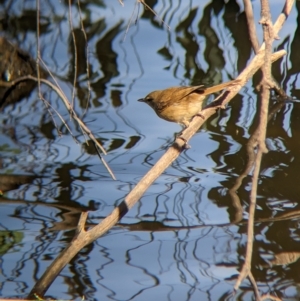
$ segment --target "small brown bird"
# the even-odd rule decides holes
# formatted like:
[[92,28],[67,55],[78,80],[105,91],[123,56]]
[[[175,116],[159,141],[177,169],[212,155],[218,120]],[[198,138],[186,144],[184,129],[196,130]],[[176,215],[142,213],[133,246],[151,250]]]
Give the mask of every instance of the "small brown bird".
[[175,122],[180,124],[186,127],[188,126],[192,118],[200,112],[204,99],[209,95],[215,93],[224,89],[235,85],[239,83],[239,80],[234,80],[207,88],[202,85],[187,87],[171,87],[164,90],[160,90],[154,91],[150,93],[144,98],[138,100],[138,101],[147,103],[151,107],[153,108],[156,113],[159,117],[168,121]]

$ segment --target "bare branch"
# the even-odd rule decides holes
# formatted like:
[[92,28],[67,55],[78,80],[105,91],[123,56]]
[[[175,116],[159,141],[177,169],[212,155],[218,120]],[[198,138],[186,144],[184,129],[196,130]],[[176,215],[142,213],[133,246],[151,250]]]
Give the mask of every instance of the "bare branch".
[[[80,233],[74,239],[58,257],[51,264],[33,288],[30,294],[31,298],[35,292],[40,295],[44,294],[55,278],[66,265],[83,247],[97,239],[104,234],[110,229],[135,205],[145,192],[162,173],[180,154],[185,148],[185,142],[181,139],[177,139],[167,151],[130,192],[118,207],[117,207],[100,223],[84,233]],[[245,83],[247,78],[249,78],[261,67],[264,62],[263,52],[260,52],[241,75],[239,78],[243,78]],[[187,129],[183,133],[189,139],[198,129],[204,122],[201,117],[195,116]],[[217,103],[214,107],[210,105],[200,113],[207,118],[215,113],[219,107]],[[228,103],[231,98],[236,95],[241,86],[241,85],[233,87],[231,92],[227,93],[223,103]],[[281,51],[271,56],[274,60],[285,55],[285,51]]]
[[256,30],[254,18],[253,14],[252,5],[250,0],[243,0],[244,4],[244,10],[246,15],[249,33],[251,43],[255,53],[258,53],[260,47],[259,46],[259,42],[256,34]]
[[[75,111],[73,109],[71,105],[63,91],[57,86],[48,80],[41,78],[39,79],[33,76],[29,75],[27,75],[19,78],[13,81],[8,82],[0,81],[0,86],[9,87],[13,86],[19,83],[20,82],[28,80],[32,80],[37,82],[39,81],[47,85],[55,91],[63,101],[66,107],[70,114],[78,124],[84,132],[93,142],[97,150],[98,147],[105,155],[107,154],[105,150],[93,134],[85,124],[77,115]],[[97,151],[98,154],[101,160],[105,166],[112,178],[115,180],[116,178],[107,163],[104,159],[102,155]]]

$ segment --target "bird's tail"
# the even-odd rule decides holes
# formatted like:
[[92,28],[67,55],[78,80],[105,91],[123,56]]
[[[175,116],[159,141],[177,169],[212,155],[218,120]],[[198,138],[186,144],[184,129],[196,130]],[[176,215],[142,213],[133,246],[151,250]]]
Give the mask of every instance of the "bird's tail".
[[207,95],[218,92],[227,88],[240,84],[240,80],[239,80],[236,79],[231,81],[219,84],[211,87],[203,88],[204,92],[203,95]]

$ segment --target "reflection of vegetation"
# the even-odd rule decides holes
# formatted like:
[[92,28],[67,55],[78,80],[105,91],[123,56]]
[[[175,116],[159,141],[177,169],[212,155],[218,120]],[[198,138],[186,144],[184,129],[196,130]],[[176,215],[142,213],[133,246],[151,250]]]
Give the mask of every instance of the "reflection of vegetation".
[[121,95],[122,97],[122,91],[118,90],[112,90],[111,93],[111,99],[113,107],[117,108],[121,106],[122,104]]
[[0,188],[2,191],[6,191],[13,190],[18,188],[22,185],[24,184],[31,183],[34,179],[36,177],[29,175],[25,175],[9,174],[5,173],[7,174],[0,174]]
[[[30,31],[35,33],[37,28],[37,26],[36,22],[31,22],[36,18],[36,14],[37,14],[36,10],[26,10],[25,8],[20,16],[15,15],[11,14],[6,14],[5,17],[1,16],[0,19],[0,24],[2,28],[1,29],[5,31],[9,31],[12,36],[18,35],[22,32],[27,33]],[[41,34],[47,33],[49,29],[50,23],[51,22],[48,16],[41,16],[40,15],[41,21],[39,29]]]
[[[107,148],[107,152],[108,152],[119,149],[120,148],[124,145],[126,141],[125,139],[115,138],[116,139],[111,139],[108,147]],[[133,136],[128,138],[130,139],[129,141],[124,147],[124,149],[130,149],[134,147],[140,140],[141,139],[140,136]],[[87,142],[89,143],[84,143],[83,146],[85,150],[88,154],[95,155],[97,154],[95,150],[95,149],[90,141]],[[109,140],[102,138],[98,138],[100,139],[96,139],[102,144],[104,144],[104,143]]]
[[[37,294],[34,294],[35,299],[33,300],[36,301],[67,301],[69,300],[57,299],[51,299],[49,298],[45,299],[41,297]],[[84,301],[85,299],[86,298],[82,297],[81,301]]]
[[[15,246],[19,244],[23,239],[24,237],[24,233],[19,231],[0,231],[0,255],[2,255],[6,253]],[[16,252],[20,250],[14,250]]]
[[16,148],[12,148],[7,144],[3,144],[1,145],[0,146],[0,152],[10,152],[14,154],[20,154],[21,152],[21,150]]
[[198,55],[200,45],[199,45],[196,33],[191,30],[192,24],[195,19],[197,14],[198,8],[196,8],[189,11],[188,16],[182,21],[178,24],[176,28],[177,40],[185,51],[185,71],[184,77],[190,80],[192,85],[195,84],[195,85],[200,84],[195,82],[197,80],[203,82],[203,71],[197,59],[197,53]]
[[93,83],[92,85],[97,95],[97,97],[101,97],[105,95],[106,84],[112,80],[112,78],[117,77],[119,73],[117,61],[118,53],[113,49],[112,44],[115,39],[119,34],[122,28],[123,21],[118,22],[113,28],[106,32],[104,36],[98,40],[95,46],[96,47],[95,51],[99,61],[101,64],[101,68],[103,75],[98,81]]
[[[15,80],[20,77],[27,75],[35,75],[36,71],[35,64],[34,60],[24,51],[13,45],[7,40],[4,38],[0,37],[0,78],[6,82],[10,82]],[[0,109],[9,104],[18,102],[22,100],[29,95],[32,91],[36,84],[33,82],[22,82],[10,87],[6,87],[0,86]]]
[[[201,206],[208,198],[208,207],[212,204],[210,197],[214,199],[216,206],[228,208],[231,218],[235,215],[229,199],[224,192],[224,187],[230,187],[242,169],[247,157],[244,146],[254,127],[256,121],[252,114],[256,107],[251,88],[237,98],[227,109],[220,112],[217,119],[207,121],[207,131],[210,135],[209,142],[217,145],[206,159],[212,165],[206,168],[202,166],[202,155],[197,152],[202,151],[202,145],[193,144],[193,148],[178,159],[178,164],[173,165],[158,182],[151,192],[146,196],[129,216],[141,220],[137,229],[128,227],[128,231],[142,229],[149,232],[150,240],[136,234],[136,246],[139,238],[148,245],[145,252],[159,242],[161,246],[156,259],[155,249],[149,258],[164,266],[166,241],[154,232],[167,226],[156,221],[163,215],[173,218],[177,223],[186,222],[187,237],[183,238],[180,225],[174,235],[178,240],[174,245],[174,251],[169,244],[167,257],[171,258],[170,264],[190,262],[196,265],[201,261],[202,241],[200,232],[191,231],[190,225],[207,221],[203,216],[210,215]],[[152,49],[150,43],[146,44],[149,51],[146,58],[139,52],[146,76],[147,68],[146,60],[152,64],[151,74],[160,68],[153,66],[160,64],[150,54],[158,52],[167,62],[169,69],[179,66],[184,81],[197,85],[203,80],[210,83],[220,81],[222,76],[233,77],[235,73],[227,67],[232,63],[233,70],[240,70],[244,68],[251,54],[248,38],[245,34],[245,18],[237,1],[208,1],[203,11],[196,4],[192,7],[187,6],[188,1],[178,1],[179,5],[186,5],[179,19],[176,13],[176,1],[170,2],[166,16],[172,14],[172,31],[168,33],[170,40],[156,41],[158,49]],[[119,20],[114,23],[102,14],[103,19],[94,21],[96,12],[91,12],[90,7],[95,7],[97,3],[90,2],[82,4],[89,44],[89,53],[94,60],[91,66],[92,97],[93,103],[89,104],[89,113],[93,113],[93,107],[101,106],[95,118],[90,118],[97,126],[106,127],[99,135],[110,151],[114,151],[118,154],[128,153],[127,158],[134,169],[139,165],[144,168],[153,164],[162,151],[140,153],[135,158],[129,150],[137,145],[141,138],[139,133],[125,132],[124,123],[117,124],[113,132],[101,117],[106,113],[114,121],[119,120],[120,115],[114,114],[127,106],[133,106],[134,98],[131,103],[125,101],[127,86],[135,72],[136,61],[126,58],[133,54],[126,47],[132,43],[141,46],[140,36],[144,35],[145,23],[154,24],[156,32],[164,34],[162,27],[150,11],[145,9],[142,13],[143,22],[138,23],[136,27],[138,34],[130,37],[120,46],[117,41],[123,26],[115,26]],[[269,253],[275,245],[284,250],[291,247],[291,240],[285,240],[290,235],[286,229],[292,229],[295,238],[299,225],[287,223],[278,225],[274,220],[271,225],[269,217],[277,214],[277,209],[285,212],[292,211],[292,206],[298,207],[297,203],[293,204],[291,200],[297,200],[298,186],[294,184],[298,173],[297,167],[299,144],[297,138],[298,110],[296,104],[291,111],[291,119],[288,115],[289,108],[275,116],[269,129],[268,136],[273,148],[268,154],[264,155],[263,168],[266,172],[260,179],[260,209],[256,215],[266,217],[264,223],[257,223],[256,232],[261,239],[258,243],[259,249]],[[45,204],[54,195],[58,204],[84,202],[91,190],[87,188],[94,179],[89,173],[89,165],[80,167],[80,163],[65,164],[60,148],[57,157],[61,167],[51,163],[44,169],[39,169],[40,174],[46,172],[46,176],[36,190],[37,195],[43,194],[43,190],[47,190]],[[216,254],[219,248],[227,247],[225,252],[234,270],[242,260],[244,252],[243,246],[245,229],[239,225],[232,227],[226,229],[219,227],[213,235]],[[84,274],[83,284],[89,279],[94,290],[106,280],[106,268],[113,266],[114,254],[108,247],[103,252],[103,261],[107,260],[106,264],[100,265],[99,278],[94,281],[88,272],[90,261],[93,255],[80,253],[77,260],[70,264],[74,277],[65,278],[66,286],[74,290],[74,280]],[[79,108],[85,108],[87,90],[85,72],[87,54],[82,46],[82,32],[78,26],[74,31],[77,44],[77,73],[80,78],[75,90],[80,100]],[[285,38],[279,48],[290,47],[291,70],[286,69],[285,81],[288,82],[291,74],[296,75],[299,68],[297,52],[299,39],[298,28],[295,35]],[[106,199],[111,198],[112,203],[124,197],[125,190],[137,180],[130,175],[123,181],[119,180],[116,186],[110,185],[118,193],[118,197],[101,190],[103,182],[99,181],[100,197],[108,203],[103,205],[105,214],[111,204]],[[43,125],[39,129],[46,139],[40,143],[37,131],[32,131],[34,139],[29,140],[42,146],[56,139],[51,123],[42,121]],[[184,272],[177,264],[181,276],[187,279],[194,277],[195,285],[183,283],[191,288],[190,294],[187,299],[195,297],[194,292],[202,288],[198,281],[199,274],[192,275],[194,270],[187,266]],[[250,175],[247,176],[238,192],[243,208],[247,206],[247,202],[249,191]],[[63,30],[55,36],[61,36],[65,44],[69,45],[67,60],[72,64],[75,59],[71,42],[70,35]],[[135,259],[129,240],[124,266],[129,267]],[[75,66],[67,68],[66,82],[71,82]],[[156,269],[159,280],[155,288],[159,288],[162,271],[165,278],[167,268]],[[119,63],[123,59],[135,66],[125,71]],[[256,275],[260,273],[263,286],[269,276],[261,271],[255,271]],[[282,79],[282,65],[278,62],[276,72],[278,79]],[[151,7],[162,6],[163,1],[146,1]],[[107,286],[113,294],[118,290],[116,282]],[[153,204],[153,222],[143,222],[151,212]],[[140,269],[146,274],[145,261],[133,268]],[[192,235],[199,238],[198,246],[192,247]],[[70,219],[73,228],[76,224],[79,212]],[[296,77],[292,84],[293,93],[298,93]],[[45,34],[42,29],[41,36],[53,41],[51,33]],[[188,161],[188,156],[196,152],[198,159]],[[291,134],[283,126],[286,122],[291,124]],[[59,183],[54,189],[49,183],[53,179]],[[88,153],[95,154],[94,149],[85,146]],[[48,233],[49,229],[47,223],[41,231]],[[103,242],[99,241],[93,246],[95,250]],[[151,147],[156,144],[144,137]],[[56,22],[57,28],[63,27],[62,23]],[[215,27],[225,26],[224,32]],[[95,210],[99,208],[90,207],[83,210]],[[57,230],[64,230],[68,228],[64,225]],[[170,284],[170,288],[176,290],[176,285]],[[52,218],[59,221],[60,214]],[[121,83],[117,89],[114,81]],[[87,286],[82,285],[79,289],[85,290]],[[121,78],[126,71],[127,79]],[[35,185],[30,185],[30,190],[35,189]],[[199,179],[199,184],[195,180],[195,174]],[[37,197],[28,193],[33,200]],[[208,288],[206,292],[211,293],[212,288]],[[294,279],[292,274],[286,279]],[[296,251],[296,238],[293,246]],[[190,218],[197,215],[198,220]],[[224,259],[223,269],[226,265],[226,259]],[[282,274],[274,272],[279,278]],[[117,139],[115,134],[122,133]],[[45,53],[51,53],[47,47]],[[257,258],[263,252],[257,252]],[[10,149],[12,153],[19,150]],[[29,41],[24,39],[25,46]],[[296,2],[298,10],[300,2]],[[134,88],[140,87],[138,82]],[[117,260],[121,259],[118,252]],[[202,272],[201,267],[195,268]],[[66,0],[63,5],[69,5]],[[187,171],[187,165],[192,167]],[[78,270],[73,268],[78,264]],[[177,173],[173,178],[172,172]],[[204,231],[208,228],[204,224]],[[25,28],[21,32],[27,32]],[[155,133],[152,137],[161,133]]]

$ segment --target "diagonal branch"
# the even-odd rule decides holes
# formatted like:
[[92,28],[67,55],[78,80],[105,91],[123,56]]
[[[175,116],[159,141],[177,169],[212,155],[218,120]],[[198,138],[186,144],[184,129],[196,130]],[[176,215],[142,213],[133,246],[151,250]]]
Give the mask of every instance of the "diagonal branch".
[[[185,142],[181,139],[177,139],[173,144],[158,161],[147,173],[131,191],[121,203],[118,207],[117,207],[99,224],[87,231],[83,230],[82,226],[80,226],[81,230],[63,252],[61,252],[48,268],[33,288],[29,296],[29,297],[33,297],[35,292],[39,295],[44,295],[44,294],[55,278],[74,256],[85,246],[91,243],[103,235],[110,229],[135,205],[145,192],[152,184],[163,172],[180,154],[185,148]],[[208,106],[200,113],[207,118],[215,113],[219,107],[229,102],[232,97],[236,95],[241,87],[241,85],[232,87],[232,91],[227,91],[226,95],[221,104],[219,104],[220,100],[213,105]],[[243,79],[244,82],[254,74],[264,63],[264,52],[260,52],[238,78]],[[195,116],[189,126],[182,134],[186,138],[190,139],[204,122],[204,121],[201,117]],[[286,52],[282,50],[272,55],[272,60],[276,60],[285,55]]]

